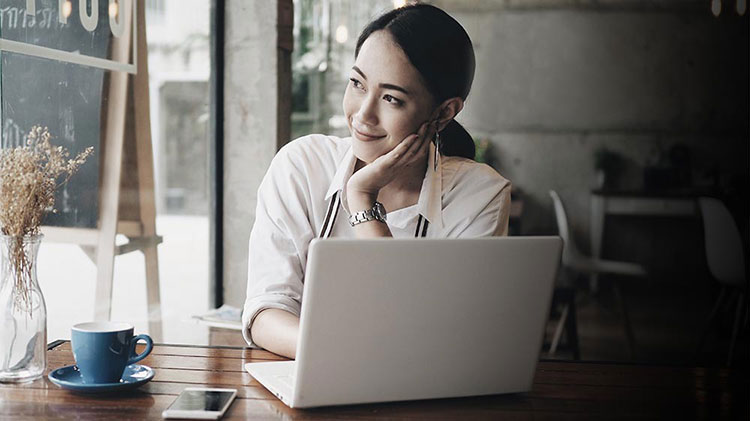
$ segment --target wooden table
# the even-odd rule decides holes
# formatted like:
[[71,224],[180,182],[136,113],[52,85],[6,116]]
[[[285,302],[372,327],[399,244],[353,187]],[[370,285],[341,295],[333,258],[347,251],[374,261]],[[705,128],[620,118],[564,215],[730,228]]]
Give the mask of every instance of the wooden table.
[[[279,360],[283,358],[265,351],[238,347],[223,347],[156,345],[152,353],[142,362],[157,370],[153,381],[134,391],[112,395],[81,395],[58,388],[45,377],[36,381],[21,385],[0,384],[0,419],[160,419],[161,413],[186,386],[207,385],[238,388],[238,396],[224,419],[370,419],[379,418],[418,419],[590,419],[650,418],[654,419],[719,418],[748,419],[748,378],[742,372],[719,369],[543,361],[539,364],[533,389],[531,393],[470,398],[360,405],[306,410],[290,410],[243,371],[243,363],[251,361]],[[74,362],[69,341],[51,343],[48,353],[48,371]]]

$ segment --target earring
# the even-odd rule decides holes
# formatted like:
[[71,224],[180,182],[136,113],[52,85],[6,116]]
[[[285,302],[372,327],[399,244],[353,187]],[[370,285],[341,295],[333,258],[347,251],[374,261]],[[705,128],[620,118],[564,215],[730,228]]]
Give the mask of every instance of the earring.
[[436,130],[434,139],[435,143],[435,151],[434,162],[434,166],[433,170],[436,171],[439,157],[440,155],[440,149],[441,145],[439,132],[437,131]]

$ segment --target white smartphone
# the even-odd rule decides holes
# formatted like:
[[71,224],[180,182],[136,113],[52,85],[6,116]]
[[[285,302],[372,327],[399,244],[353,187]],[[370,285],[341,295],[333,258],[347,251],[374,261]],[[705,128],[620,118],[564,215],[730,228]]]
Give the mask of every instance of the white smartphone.
[[205,388],[199,387],[189,387],[184,389],[173,403],[165,410],[162,413],[163,418],[200,419],[216,420],[222,417],[235,398],[237,393],[236,389]]

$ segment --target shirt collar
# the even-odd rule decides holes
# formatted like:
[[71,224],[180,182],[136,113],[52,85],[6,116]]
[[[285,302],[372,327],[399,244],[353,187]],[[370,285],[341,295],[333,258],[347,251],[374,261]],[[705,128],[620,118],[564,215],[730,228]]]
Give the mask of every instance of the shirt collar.
[[343,191],[346,184],[353,173],[357,159],[353,152],[353,149],[349,146],[338,165],[337,169],[324,199],[329,200],[336,192]]
[[[435,145],[431,142],[428,154],[428,166],[422,186],[417,204],[418,212],[427,219],[432,226],[439,230],[443,228],[442,211],[442,159],[438,159],[437,166],[435,166]],[[340,161],[325,197],[327,201],[337,192],[344,191],[346,184],[353,173],[357,159],[350,145]]]

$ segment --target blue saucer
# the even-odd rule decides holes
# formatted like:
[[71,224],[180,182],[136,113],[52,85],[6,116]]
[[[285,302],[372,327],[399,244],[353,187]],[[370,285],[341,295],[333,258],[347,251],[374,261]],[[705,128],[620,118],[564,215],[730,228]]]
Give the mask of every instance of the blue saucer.
[[48,376],[49,380],[53,383],[63,388],[78,392],[91,393],[99,393],[121,391],[135,388],[150,381],[154,377],[155,371],[147,366],[135,364],[127,365],[119,382],[90,384],[84,383],[80,372],[77,366],[73,365],[64,367],[51,371]]

